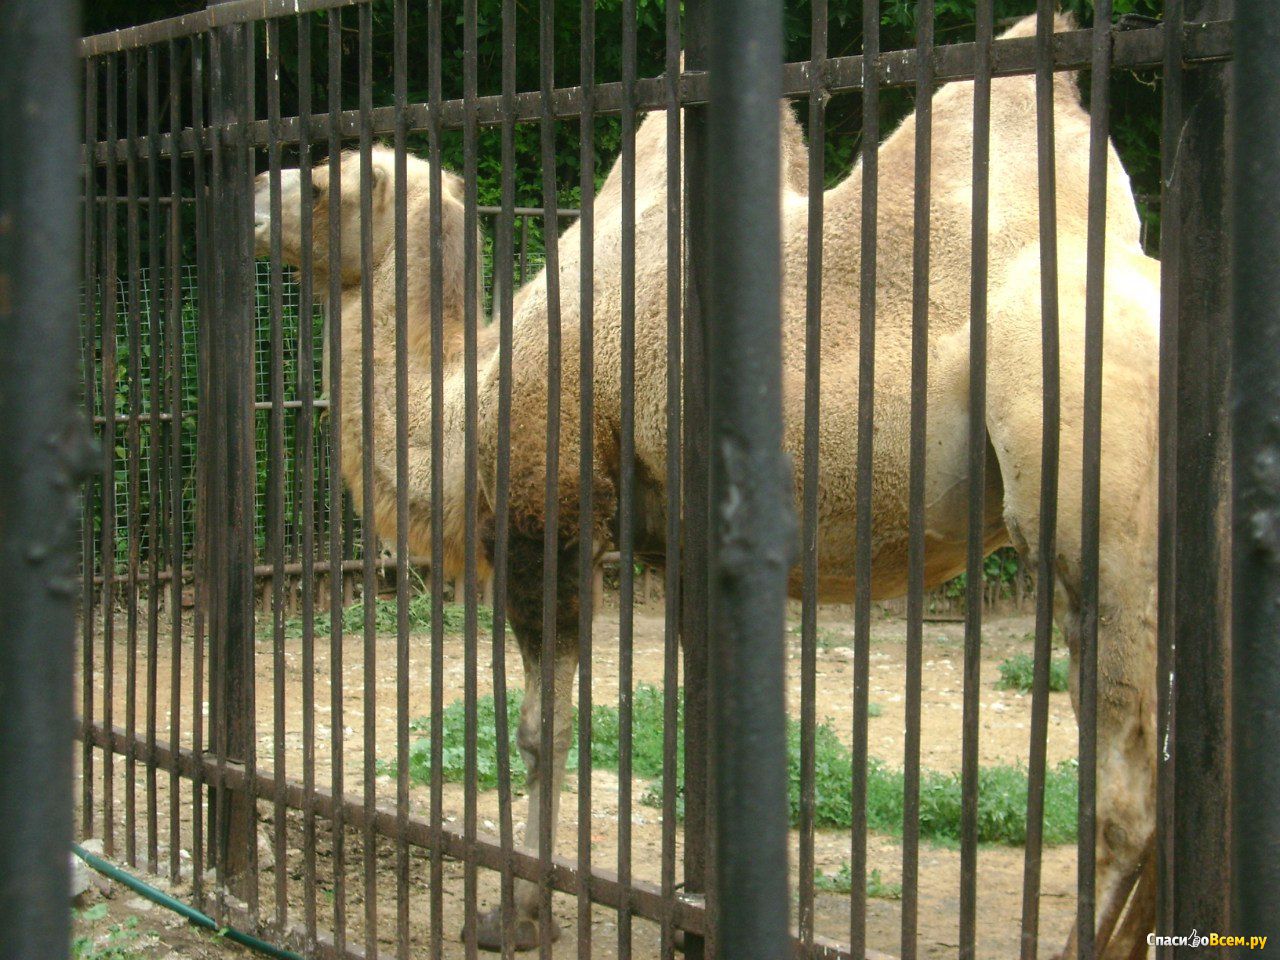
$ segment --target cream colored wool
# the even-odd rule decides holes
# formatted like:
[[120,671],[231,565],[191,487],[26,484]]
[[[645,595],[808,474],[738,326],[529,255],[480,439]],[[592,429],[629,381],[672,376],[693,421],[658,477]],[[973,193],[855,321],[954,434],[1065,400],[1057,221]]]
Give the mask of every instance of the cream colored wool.
[[[1114,149],[1108,149],[1098,685],[1098,917],[1103,957],[1126,957],[1153,922],[1154,889],[1145,878],[1117,923],[1151,843],[1154,805],[1155,529],[1158,264],[1143,255],[1130,183]],[[1042,402],[1040,253],[1034,77],[997,78],[992,83],[987,401],[988,454],[985,539],[988,550],[1012,542],[1030,562],[1038,547]],[[931,171],[925,566],[927,586],[939,583],[964,569],[967,528],[973,85],[959,81],[942,87],[933,98]],[[904,593],[907,567],[915,123],[910,117],[878,148],[872,588],[876,598]],[[818,500],[820,590],[823,600],[849,601],[853,596],[859,348],[861,165],[824,196],[822,322]],[[1072,649],[1072,697],[1077,699],[1085,282],[1089,122],[1073,76],[1058,73],[1054,85],[1061,411],[1056,570],[1057,619]],[[666,116],[655,113],[641,122],[636,137],[635,258],[635,431],[638,543],[659,552],[665,525],[667,323]],[[621,165],[615,164],[595,200],[593,299],[594,344],[593,549],[602,550],[612,537],[620,465],[622,300]],[[513,330],[510,505],[513,530],[540,537],[544,521],[551,278],[544,270],[516,294]],[[429,166],[409,158],[409,488],[412,551],[430,552],[430,511]],[[782,133],[784,443],[795,464],[797,505],[802,487],[807,241],[807,150],[790,108],[784,108]],[[458,571],[465,536],[462,338],[465,300],[461,182],[446,171],[443,195],[444,296],[443,509],[447,570]],[[374,523],[383,539],[394,539],[394,276],[392,250],[392,153],[380,148],[374,154]],[[558,304],[562,354],[557,486],[560,544],[566,550],[578,537],[581,225],[575,222],[559,237]],[[540,791],[551,775],[553,826],[567,748],[576,646],[565,625],[577,622],[563,590],[556,672],[555,751],[549,771],[540,763],[538,637],[522,636],[527,685],[518,741],[530,770],[528,843],[537,836]],[[361,504],[359,199],[354,188],[343,193],[342,474]],[[491,531],[499,387],[495,326],[479,332],[480,528]],[[517,932],[521,945],[536,943],[537,888],[520,884]],[[296,172],[286,177],[285,260],[299,261]],[[326,192],[316,206],[317,261],[322,262],[329,200]],[[541,567],[511,570],[513,585],[541,590]],[[358,184],[358,156],[343,159],[343,183]],[[501,929],[491,913],[478,933],[491,943]],[[1004,36],[1030,36],[1035,21],[1028,17]],[[323,164],[313,176],[321,189],[328,178]]]

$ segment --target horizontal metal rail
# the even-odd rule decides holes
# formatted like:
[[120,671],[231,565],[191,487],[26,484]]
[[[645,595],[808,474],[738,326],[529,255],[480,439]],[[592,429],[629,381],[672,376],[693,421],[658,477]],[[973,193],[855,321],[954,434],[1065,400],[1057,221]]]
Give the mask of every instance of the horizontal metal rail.
[[[1159,67],[1163,63],[1164,24],[1139,29],[1114,31],[1114,68],[1135,70]],[[1230,60],[1233,46],[1230,20],[1187,25],[1183,61],[1189,64]],[[991,68],[993,77],[1031,74],[1036,68],[1034,37],[997,40],[991,46]],[[976,45],[960,43],[934,49],[935,75],[938,83],[973,78]],[[1054,69],[1060,71],[1082,69],[1090,64],[1092,30],[1075,30],[1054,35]],[[915,82],[916,50],[883,52],[875,59],[881,88],[911,87]],[[860,91],[863,87],[862,55],[827,59],[824,65],[825,89],[828,94]],[[208,124],[199,136],[189,127],[177,135],[182,154],[211,149],[215,138],[239,138],[238,124]],[[281,119],[277,141],[265,119],[249,123],[249,143],[260,148],[272,143],[297,144],[300,134],[300,118]],[[582,114],[583,88],[569,87],[551,91],[550,113],[557,118],[577,120]],[[639,110],[656,110],[668,105],[664,79],[637,80],[634,99]],[[808,96],[812,63],[802,62],[784,66],[782,92],[784,97]],[[596,116],[621,113],[624,103],[622,83],[597,84],[592,94]],[[679,101],[684,107],[707,103],[708,85],[706,72],[687,72],[681,76]],[[496,126],[504,122],[503,98],[497,95],[477,97],[472,107],[480,126]],[[538,91],[516,95],[512,119],[518,122],[538,120],[542,114],[542,95]],[[421,133],[431,129],[429,104],[417,103],[405,107],[404,120],[408,132]],[[396,130],[395,107],[374,108],[370,117],[372,135],[386,138]],[[439,119],[441,129],[462,129],[465,106],[460,98],[441,103]],[[339,132],[343,140],[360,136],[361,110],[347,110],[339,117]],[[160,135],[158,155],[166,158],[173,153],[174,134]],[[107,142],[100,141],[93,146],[95,162],[103,165],[109,158]],[[151,150],[149,139],[144,136],[133,139],[140,153]],[[123,154],[131,141],[120,138],[117,149]]]
[[[338,810],[345,828],[363,831],[372,815],[372,830],[378,836],[429,851],[439,849],[444,856],[461,861],[472,855],[479,866],[496,871],[504,868],[507,855],[515,877],[537,881],[544,876],[538,854],[518,847],[505,854],[497,837],[478,832],[473,842],[460,831],[441,825],[439,839],[434,839],[432,825],[426,817],[410,815],[402,826],[393,804],[377,804],[371,815],[360,796],[346,793],[337,801],[332,792],[317,785],[313,794],[313,808],[317,817],[332,820]],[[109,732],[100,724],[80,724],[76,728],[77,739],[117,755],[131,751],[136,760],[190,780],[199,775],[206,786],[216,790],[220,785],[231,791],[250,789],[259,801],[282,801],[289,810],[306,810],[307,794],[300,782],[285,778],[282,788],[270,767],[259,767],[251,777],[240,765],[219,762],[211,756],[199,757],[189,748],[174,750],[168,742],[157,740],[153,748],[141,733],[131,737],[119,726]],[[625,900],[634,916],[660,923],[668,915],[677,928],[699,935],[706,932],[705,907],[701,902],[682,897],[668,905],[658,885],[636,880],[624,887],[613,872],[594,866],[587,883],[593,903],[616,909]],[[575,894],[582,884],[572,858],[554,855],[549,879],[553,890]],[[817,936],[811,951],[802,954],[799,942],[793,938],[793,956],[816,960],[852,960],[846,946]]]

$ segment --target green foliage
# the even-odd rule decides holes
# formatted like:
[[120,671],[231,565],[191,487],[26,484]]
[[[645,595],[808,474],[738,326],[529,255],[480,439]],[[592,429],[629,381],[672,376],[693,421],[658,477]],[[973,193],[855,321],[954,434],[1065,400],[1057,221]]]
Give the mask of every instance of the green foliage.
[[[853,879],[850,865],[846,860],[834,874],[826,874],[815,870],[815,889],[821,892],[849,895],[853,887]],[[866,882],[867,897],[890,900],[897,900],[901,898],[902,889],[901,884],[888,882],[884,880],[878,868],[873,868],[868,874]]]
[[[998,688],[1029,692],[1033,689],[1034,667],[1034,659],[1031,654],[1019,653],[1003,661],[999,666],[1000,677],[996,684]],[[1049,677],[1049,690],[1056,692],[1062,692],[1068,690],[1069,664],[1065,658],[1056,658],[1051,660]]]
[[[105,933],[97,936],[91,933],[76,936],[71,943],[71,960],[137,960],[140,956],[137,950],[137,941],[140,935],[137,931],[138,921],[136,917],[130,916],[120,923],[113,923],[107,926]],[[98,904],[81,911],[75,911],[76,919],[87,926],[95,927],[107,918],[107,904]]]
[[[417,593],[408,602],[409,628],[411,632],[430,631],[433,605],[430,593]],[[397,601],[393,599],[375,599],[373,610],[374,625],[378,633],[389,633],[397,631],[398,619]],[[445,633],[460,634],[465,629],[465,605],[444,602],[441,614]],[[363,601],[356,601],[343,609],[342,630],[347,635],[363,632],[365,620],[365,606]],[[493,628],[492,608],[478,604],[476,608],[478,630],[489,631]],[[314,633],[321,636],[331,634],[331,616],[327,613],[317,613],[314,618]],[[284,631],[285,637],[296,638],[303,636],[303,623],[300,617],[285,619]]]
[[[1027,774],[1020,766],[996,765],[979,770],[978,838],[982,842],[1016,844],[1026,843]],[[814,774],[814,823],[821,828],[848,829],[852,824],[853,757],[828,722],[815,727]],[[961,785],[959,773],[922,770],[920,792],[920,836],[940,842],[958,842],[960,835]],[[638,684],[633,699],[633,775],[643,779],[661,778],[663,771],[663,692],[656,686]],[[901,834],[903,811],[903,773],[871,758],[866,772],[867,820],[870,830],[891,835]],[[1067,843],[1075,838],[1077,778],[1075,761],[1067,761],[1046,773],[1045,843]],[[465,780],[466,707],[462,700],[448,705],[442,714],[441,771],[445,781]],[[492,696],[480,698],[476,706],[477,782],[482,789],[496,788],[498,782],[496,709]],[[592,710],[592,765],[600,769],[618,769],[621,726],[619,711],[613,704],[595,704]],[[411,743],[409,776],[413,783],[430,783],[432,761],[429,717],[413,722],[413,731],[427,734]],[[792,719],[787,725],[790,819],[794,826],[800,820],[800,724]],[[526,772],[515,742],[522,694],[514,690],[507,695],[507,719],[513,787],[524,788]],[[662,783],[655,782],[640,796],[641,804],[662,807]],[[577,715],[575,710],[568,768],[578,769]],[[683,814],[682,754],[677,757],[677,813]],[[683,744],[683,694],[678,697],[677,744]],[[394,776],[394,764],[382,763],[379,771]]]

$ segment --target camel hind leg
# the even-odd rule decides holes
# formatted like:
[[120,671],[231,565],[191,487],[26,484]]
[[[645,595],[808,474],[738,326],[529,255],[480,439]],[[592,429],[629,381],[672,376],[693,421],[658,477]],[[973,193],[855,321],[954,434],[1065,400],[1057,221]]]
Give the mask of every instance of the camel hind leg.
[[[1104,352],[1097,600],[1097,800],[1095,888],[1098,956],[1115,960],[1130,956],[1136,923],[1145,923],[1154,904],[1152,883],[1137,883],[1153,835],[1156,779],[1155,678],[1156,481],[1157,409],[1155,335],[1140,269],[1132,281],[1109,276]],[[1028,562],[1036,558],[1040,537],[1041,425],[1042,412],[1039,278],[1030,270],[1021,294],[1004,297],[993,314],[988,363],[988,428],[999,463],[1005,495],[1004,514],[1011,538]],[[1064,285],[1061,296],[1058,515],[1054,558],[1055,618],[1071,648],[1071,699],[1079,716],[1080,627],[1085,595],[1082,565],[1083,359],[1083,296]],[[1061,276],[1082,275],[1082,263],[1060,264]],[[1114,936],[1123,911],[1122,936]]]
[[[558,641],[553,645],[543,643],[543,539],[540,532],[512,531],[509,547],[507,615],[520,646],[524,669],[524,693],[516,739],[526,770],[527,815],[524,846],[538,850],[549,792],[549,824],[553,854],[560,798],[572,736],[573,685],[578,658],[578,559],[576,546],[559,549],[556,621]],[[515,884],[515,911],[510,923],[512,944],[519,951],[535,949],[542,941],[544,919],[552,941],[559,937],[559,928],[552,916],[542,916],[543,888],[532,881],[518,879]],[[475,938],[480,949],[499,951],[506,935],[500,905],[480,915]],[[543,726],[543,665],[549,668],[554,681],[550,756],[544,751]]]

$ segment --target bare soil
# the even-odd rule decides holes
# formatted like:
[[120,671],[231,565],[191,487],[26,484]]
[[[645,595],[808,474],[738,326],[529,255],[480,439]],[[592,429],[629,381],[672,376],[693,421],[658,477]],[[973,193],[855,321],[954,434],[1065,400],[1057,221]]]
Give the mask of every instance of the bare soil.
[[[340,673],[332,670],[329,638],[317,638],[313,664],[306,663],[301,639],[287,639],[276,649],[268,616],[259,621],[256,686],[258,763],[267,768],[282,762],[289,780],[302,779],[303,670],[310,670],[314,685],[316,781],[332,787],[331,742],[342,741],[345,792],[359,794],[365,782],[364,730],[366,706],[371,712],[376,759],[391,762],[396,754],[398,681],[406,686],[409,719],[430,713],[432,640],[426,633],[409,637],[409,675],[397,678],[395,634],[380,635],[370,649],[374,696],[365,703],[365,642],[361,635],[343,637]],[[995,688],[1000,661],[1030,649],[1030,616],[989,617],[983,629],[979,750],[981,764],[1027,762],[1031,696]],[[963,624],[949,621],[924,624],[921,763],[930,769],[958,770],[961,756]],[[893,766],[903,765],[905,622],[883,614],[872,622],[870,698],[880,713],[870,720],[869,753]],[[1022,847],[982,846],[978,862],[978,955],[1005,958],[1018,953],[1024,859]],[[925,958],[952,956],[958,944],[959,851],[925,842],[920,851],[919,954]],[[848,744],[852,722],[852,613],[849,607],[833,606],[820,609],[816,712]],[[1047,950],[1064,943],[1074,909],[1075,849],[1067,845],[1044,850],[1039,926]],[[618,864],[618,777],[613,771],[595,770],[591,781],[593,864],[612,872]],[[637,778],[632,784],[632,867],[634,878],[656,884],[661,877],[662,811],[637,803],[648,784]],[[660,600],[635,609],[633,670],[636,683],[662,684],[664,624]],[[596,703],[618,702],[618,610],[608,604],[595,620],[592,694]],[[417,850],[409,859],[407,905],[411,956],[430,956],[429,860]],[[397,938],[397,853],[388,841],[379,841],[376,854],[377,942],[392,951]],[[346,831],[342,900],[350,943],[364,943],[365,882],[360,834]],[[291,812],[283,823],[288,921],[301,923],[305,901],[302,816]],[[316,905],[321,929],[332,929],[336,909],[334,851],[328,821],[320,821],[316,849]],[[463,957],[458,935],[464,915],[464,869],[461,863],[444,863],[444,955]],[[259,807],[259,909],[265,918],[275,915],[275,825],[269,803]],[[868,946],[893,956],[900,955],[901,902],[874,897],[868,904]],[[130,710],[128,617],[115,618],[111,723],[124,727]],[[171,626],[163,618],[156,653],[158,739],[169,742],[173,653]],[[1067,693],[1050,695],[1049,764],[1075,756],[1076,728]],[[192,747],[193,649],[189,617],[179,646],[180,744]],[[817,933],[837,940],[848,941],[848,895],[819,893],[815,904]],[[874,834],[867,838],[868,860],[888,885],[901,881],[902,847],[898,839]],[[467,655],[462,637],[448,636],[442,652],[445,703],[463,697]],[[851,855],[848,832],[818,830],[815,839],[816,869],[833,875]],[[145,732],[148,708],[146,615],[141,611],[136,640],[135,730]],[[189,896],[191,873],[191,785],[182,782],[178,839],[183,872],[174,892]],[[576,857],[578,786],[572,774],[562,803],[557,853]],[[114,759],[115,856],[128,860],[125,760]],[[617,912],[592,908],[593,954],[607,958],[617,956]],[[574,898],[557,893],[554,906],[563,934],[555,949],[562,957],[576,954],[577,907]],[[135,858],[145,868],[148,844],[144,767],[136,765]],[[158,865],[169,862],[168,774],[160,772],[156,789]],[[799,630],[788,633],[788,707],[798,717],[800,697]],[[94,721],[103,721],[105,662],[101,623],[94,639]],[[636,957],[659,955],[658,927],[636,919],[632,935]],[[498,792],[482,790],[476,799],[480,831],[497,833]],[[491,639],[482,634],[477,655],[477,689],[481,695],[492,691]],[[460,827],[467,797],[460,783],[445,785],[444,819]],[[94,784],[95,834],[103,834],[102,754],[95,752]],[[209,957],[207,937],[181,945],[156,934],[175,956]],[[481,910],[498,902],[497,875],[479,871],[478,894]],[[371,770],[378,802],[395,802],[395,780]],[[507,643],[508,687],[521,685],[519,650]],[[414,814],[429,815],[429,789],[414,786],[409,803]],[[525,803],[517,797],[514,812],[517,844],[523,841]],[[274,738],[278,697],[284,719],[280,756]],[[795,890],[798,833],[793,831],[792,884]],[[341,716],[335,718],[331,702],[336,683]]]

